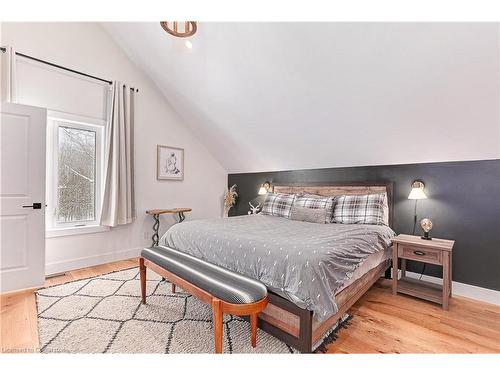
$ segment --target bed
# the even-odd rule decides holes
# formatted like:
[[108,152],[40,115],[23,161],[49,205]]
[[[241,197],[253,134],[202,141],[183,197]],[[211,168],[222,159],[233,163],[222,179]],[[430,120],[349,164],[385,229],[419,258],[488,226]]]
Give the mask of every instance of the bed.
[[269,305],[259,316],[259,327],[303,352],[311,352],[345,313],[373,284],[388,269],[390,262],[390,246],[394,232],[389,228],[392,224],[392,184],[344,184],[308,186],[302,185],[273,185],[274,192],[285,193],[310,193],[325,196],[387,192],[389,212],[389,226],[372,225],[318,224],[294,221],[278,217],[263,215],[240,216],[223,219],[213,219],[189,221],[174,226],[167,231],[160,241],[161,245],[169,246],[199,258],[259,280],[267,286],[269,293]]

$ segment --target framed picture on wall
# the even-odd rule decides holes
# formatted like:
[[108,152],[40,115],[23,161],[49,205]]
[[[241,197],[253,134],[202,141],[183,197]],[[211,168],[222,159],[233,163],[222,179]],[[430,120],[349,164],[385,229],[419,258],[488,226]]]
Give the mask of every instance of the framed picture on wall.
[[157,180],[184,180],[184,149],[175,147],[161,145],[157,145]]

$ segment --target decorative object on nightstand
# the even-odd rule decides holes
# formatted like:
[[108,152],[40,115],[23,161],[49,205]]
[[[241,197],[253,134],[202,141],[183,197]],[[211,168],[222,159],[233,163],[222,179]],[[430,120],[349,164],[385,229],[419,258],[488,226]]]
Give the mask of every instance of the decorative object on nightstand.
[[263,183],[259,189],[258,194],[259,195],[264,195],[268,193],[271,188],[271,186],[270,182],[267,181]]
[[[393,294],[402,293],[434,302],[442,305],[443,309],[448,310],[449,298],[452,293],[452,251],[455,240],[438,239],[434,238],[431,242],[416,236],[401,234],[393,239],[393,266],[392,289]],[[428,264],[433,264],[442,266],[443,270],[443,281],[442,286],[412,278],[406,277],[406,260],[422,262]],[[398,259],[401,259],[401,279],[398,281]]]
[[425,218],[421,220],[420,224],[424,232],[424,235],[420,237],[422,238],[420,239],[428,240],[432,240],[432,238],[428,236],[430,231],[433,227],[433,223],[430,219],[426,218]]
[[179,218],[179,222],[184,221],[185,217],[184,213],[193,211],[191,208],[172,208],[168,209],[156,209],[146,210],[146,214],[153,216],[154,222],[153,227],[152,246],[157,246],[159,241],[159,235],[158,233],[160,221],[159,220],[160,215],[165,214],[177,214]]
[[414,236],[416,227],[417,219],[417,204],[418,200],[423,199],[427,199],[427,196],[424,190],[425,186],[425,184],[420,180],[415,180],[411,185],[411,190],[409,194],[408,199],[413,200],[415,201],[414,208],[414,216],[413,229],[412,233]]
[[233,207],[236,202],[236,198],[238,197],[236,190],[237,185],[235,184],[234,183],[224,195],[224,217],[228,217],[228,214],[231,207]]

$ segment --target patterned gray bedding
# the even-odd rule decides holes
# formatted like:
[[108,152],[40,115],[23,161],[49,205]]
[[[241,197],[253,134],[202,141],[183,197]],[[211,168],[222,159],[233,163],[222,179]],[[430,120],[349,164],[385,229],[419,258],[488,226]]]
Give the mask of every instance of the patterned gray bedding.
[[357,267],[371,254],[385,250],[391,243],[394,233],[389,227],[382,225],[334,224],[319,224],[295,221],[280,217],[261,215],[251,215],[217,219],[209,219],[186,221],[172,226],[161,238],[160,245],[166,245],[199,258],[261,281],[271,290],[288,299],[300,307],[311,310],[316,320],[322,321],[338,311],[334,294],[352,274]]

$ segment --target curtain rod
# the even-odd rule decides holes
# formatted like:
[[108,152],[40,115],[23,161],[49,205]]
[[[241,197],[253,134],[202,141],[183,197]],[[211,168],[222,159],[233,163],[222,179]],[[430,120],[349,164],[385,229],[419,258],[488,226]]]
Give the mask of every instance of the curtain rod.
[[[16,55],[29,59],[60,69],[74,73],[103,82],[107,83],[111,85],[113,81],[108,80],[71,69],[63,66],[59,65],[43,60],[18,52],[16,52]],[[0,47],[0,52],[1,50],[4,54],[6,52],[6,48],[4,47]],[[130,89],[134,91],[138,92],[139,90],[132,87]]]

